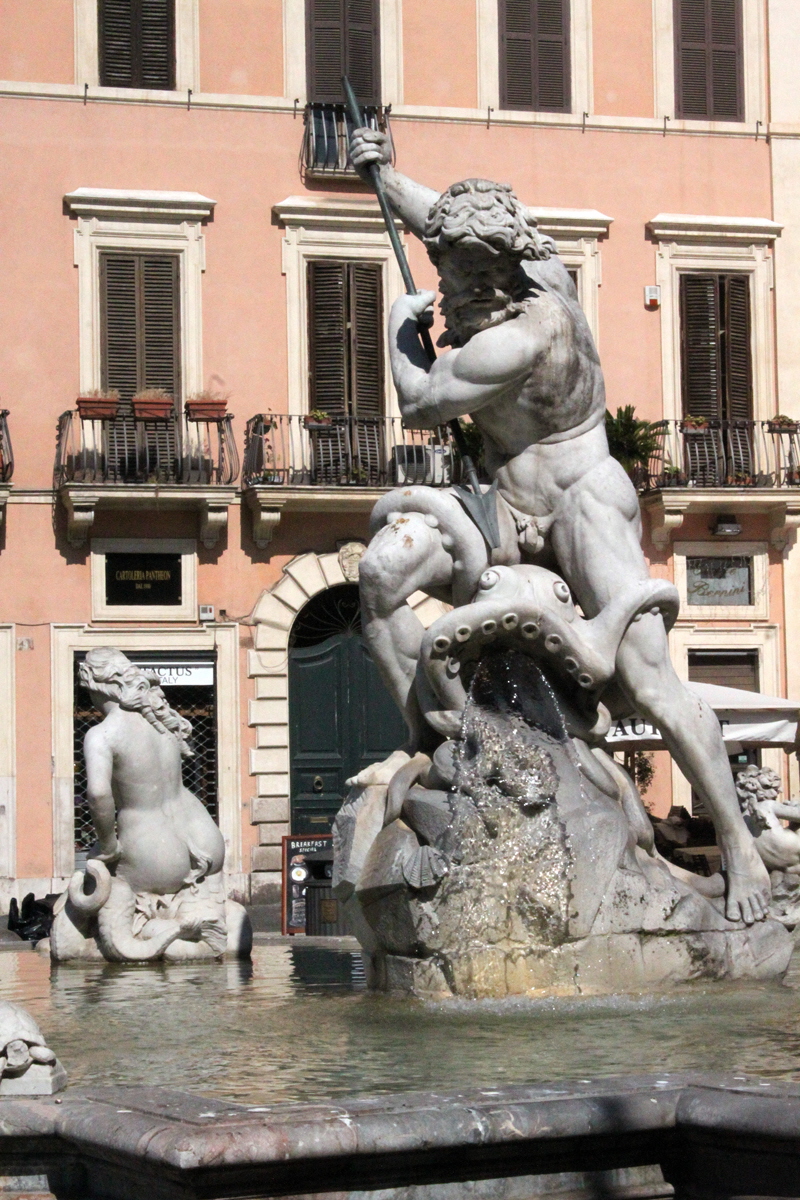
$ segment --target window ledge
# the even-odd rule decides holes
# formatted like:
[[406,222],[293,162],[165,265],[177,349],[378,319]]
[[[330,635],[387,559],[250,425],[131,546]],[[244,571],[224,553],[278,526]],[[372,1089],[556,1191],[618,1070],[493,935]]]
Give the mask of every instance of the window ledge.
[[719,241],[741,244],[771,244],[780,235],[784,226],[766,218],[753,218],[661,213],[648,221],[647,228],[657,241],[687,241],[702,242]]
[[64,203],[69,215],[80,217],[115,218],[177,222],[207,220],[213,216],[216,201],[194,192],[111,189],[82,187],[64,195]]
[[[668,552],[672,536],[682,525],[687,514],[707,514],[733,511],[744,514],[766,514],[769,519],[771,546],[780,551],[792,544],[800,523],[800,487],[774,488],[698,488],[669,488],[646,493],[640,497],[641,508],[649,513],[651,540],[659,551]],[[726,542],[734,550],[737,544],[736,537]]]
[[552,208],[544,207],[529,207],[528,211],[537,222],[539,231],[555,238],[583,237],[595,239],[607,235],[613,218],[593,209]]
[[[285,200],[274,205],[272,211],[279,223],[288,229],[311,228],[385,233],[385,225],[378,202],[371,199],[336,199],[328,197],[289,196]],[[395,224],[399,231],[403,228],[403,222],[396,217]]]

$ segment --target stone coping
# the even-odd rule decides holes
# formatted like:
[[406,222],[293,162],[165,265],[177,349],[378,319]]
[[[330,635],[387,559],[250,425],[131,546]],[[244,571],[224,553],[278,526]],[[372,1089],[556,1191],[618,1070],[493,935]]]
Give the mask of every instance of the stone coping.
[[658,1165],[668,1183],[656,1194],[683,1196],[800,1196],[800,1085],[739,1075],[664,1074],[433,1093],[417,1093],[329,1102],[276,1105],[238,1105],[161,1088],[113,1087],[70,1091],[55,1098],[0,1100],[0,1175],[20,1180],[46,1177],[51,1183],[41,1194],[130,1199],[134,1196],[266,1196],[337,1194],[336,1199],[382,1188],[380,1200],[389,1196],[435,1196],[438,1185],[469,1180],[499,1180]]

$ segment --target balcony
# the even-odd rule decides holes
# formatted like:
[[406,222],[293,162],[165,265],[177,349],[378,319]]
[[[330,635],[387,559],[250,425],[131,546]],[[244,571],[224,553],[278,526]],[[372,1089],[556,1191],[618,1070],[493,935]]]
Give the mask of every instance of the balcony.
[[647,467],[634,476],[642,496],[643,507],[650,512],[653,541],[659,549],[666,549],[672,533],[679,528],[687,512],[719,512],[734,511],[770,514],[772,544],[782,549],[800,519],[800,423],[785,424],[768,421],[733,421],[711,420],[703,428],[688,428],[680,421],[664,421],[654,424],[660,442]]
[[297,511],[346,510],[368,512],[386,488],[416,484],[445,487],[458,480],[459,462],[445,430],[431,431],[405,429],[399,417],[360,418],[334,417],[328,422],[314,422],[300,416],[264,414],[253,417],[246,426],[243,478],[246,499],[253,512],[254,536],[258,547],[266,547],[284,509]]
[[8,424],[9,410],[0,410],[0,523],[3,522],[11,488],[10,484],[14,469],[14,459]]
[[[352,125],[344,104],[311,103],[306,105],[304,112],[304,135],[301,156],[301,174],[317,177],[352,179],[356,172],[349,159],[349,135]],[[388,132],[390,107],[370,105],[362,108],[364,126],[384,132]]]
[[86,542],[97,508],[195,508],[200,513],[200,540],[209,548],[215,545],[227,522],[227,508],[236,498],[235,486],[239,473],[239,458],[232,431],[230,414],[219,420],[185,420],[175,414],[164,420],[139,420],[127,415],[98,420],[82,419],[77,411],[67,411],[59,418],[54,476],[54,487],[68,511],[68,542],[79,547]]

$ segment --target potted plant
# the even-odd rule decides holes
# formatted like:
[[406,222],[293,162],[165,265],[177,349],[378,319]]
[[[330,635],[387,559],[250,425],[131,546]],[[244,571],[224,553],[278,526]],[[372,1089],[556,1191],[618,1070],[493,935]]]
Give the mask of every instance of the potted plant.
[[674,487],[681,486],[683,479],[683,473],[680,467],[673,464],[668,464],[664,466],[662,474],[662,487]]
[[617,409],[616,415],[606,411],[605,425],[610,454],[622,465],[628,475],[637,486],[644,486],[648,480],[648,468],[650,461],[660,448],[660,435],[650,422],[644,419],[636,418],[633,404]]
[[93,389],[79,395],[76,402],[79,414],[82,420],[111,419],[117,417],[120,397],[119,392],[115,389]]
[[681,429],[686,433],[694,433],[708,430],[710,423],[708,417],[692,414],[686,414],[681,421]]
[[767,423],[769,433],[785,433],[796,434],[800,428],[800,422],[783,414],[777,414],[776,416],[769,419]]
[[186,416],[191,420],[220,421],[226,416],[229,395],[210,390],[205,390],[188,397],[185,407]]
[[308,414],[303,416],[303,423],[306,429],[311,429],[326,428],[331,426],[333,422],[332,418],[325,410],[317,409],[313,409]]
[[166,420],[174,415],[174,400],[172,395],[163,388],[146,388],[135,394],[132,400],[135,418],[141,420]]

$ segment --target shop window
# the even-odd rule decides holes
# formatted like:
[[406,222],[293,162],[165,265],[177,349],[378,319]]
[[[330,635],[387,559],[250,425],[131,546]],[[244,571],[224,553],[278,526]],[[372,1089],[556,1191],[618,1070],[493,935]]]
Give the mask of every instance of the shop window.
[[[158,652],[154,653],[126,651],[127,657],[141,668],[159,675],[165,696],[172,707],[191,722],[193,729],[191,745],[193,756],[182,759],[183,785],[200,799],[214,819],[218,820],[217,720],[216,669],[214,653]],[[77,652],[74,656],[74,821],[76,865],[81,866],[95,842],[95,833],[86,795],[86,773],[82,742],[88,730],[103,719],[92,704],[87,690],[80,684],[78,667],[86,652]]]
[[741,0],[675,0],[675,50],[676,114],[679,118],[744,121]]
[[171,90],[175,88],[175,0],[98,0],[98,35],[100,84],[108,87]]
[[307,0],[306,10],[307,30],[307,89],[309,100],[316,104],[341,104],[344,100],[342,77],[347,76],[360,103],[366,105],[380,105],[380,33],[378,0]]
[[571,111],[570,53],[570,21],[569,0],[499,0],[500,96],[501,108],[515,110],[565,112]]
[[686,601],[690,607],[734,607],[751,606],[753,602],[753,560],[751,556],[734,555],[730,556],[718,556],[686,557]]

